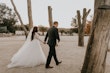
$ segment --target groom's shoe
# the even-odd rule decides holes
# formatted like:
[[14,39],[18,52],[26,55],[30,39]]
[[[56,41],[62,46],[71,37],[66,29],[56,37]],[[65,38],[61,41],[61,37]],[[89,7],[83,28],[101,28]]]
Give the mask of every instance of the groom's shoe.
[[54,67],[51,66],[47,66],[44,68],[50,69]]
[[58,65],[62,63],[62,61],[61,61],[57,63],[55,64]]

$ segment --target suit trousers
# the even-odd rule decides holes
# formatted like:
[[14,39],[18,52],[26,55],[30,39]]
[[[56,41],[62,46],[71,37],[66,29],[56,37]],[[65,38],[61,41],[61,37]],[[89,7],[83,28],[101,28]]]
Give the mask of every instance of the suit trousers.
[[57,65],[58,61],[56,54],[55,45],[49,45],[50,49],[49,48],[49,53],[47,58],[46,67],[48,67],[51,61],[52,57],[52,55]]

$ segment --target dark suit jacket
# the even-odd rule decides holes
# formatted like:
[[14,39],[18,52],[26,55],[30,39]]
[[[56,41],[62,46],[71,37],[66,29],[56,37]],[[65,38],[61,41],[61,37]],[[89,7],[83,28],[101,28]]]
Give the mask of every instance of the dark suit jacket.
[[52,26],[47,32],[46,37],[45,35],[45,40],[43,41],[46,41],[48,37],[48,40],[47,44],[54,46],[56,45],[56,40],[60,41],[58,30],[56,27]]

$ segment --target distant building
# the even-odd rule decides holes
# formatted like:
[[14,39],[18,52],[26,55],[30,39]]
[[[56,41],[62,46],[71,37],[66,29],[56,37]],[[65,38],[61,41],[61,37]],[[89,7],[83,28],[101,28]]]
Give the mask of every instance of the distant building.
[[7,26],[1,26],[0,29],[0,33],[5,33],[9,30],[7,30]]

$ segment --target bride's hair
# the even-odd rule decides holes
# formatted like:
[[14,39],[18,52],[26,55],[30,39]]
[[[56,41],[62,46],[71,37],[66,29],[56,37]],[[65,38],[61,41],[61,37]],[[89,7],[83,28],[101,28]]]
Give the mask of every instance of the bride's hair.
[[35,32],[38,32],[38,27],[36,25],[33,29],[31,38],[31,42],[34,38]]

